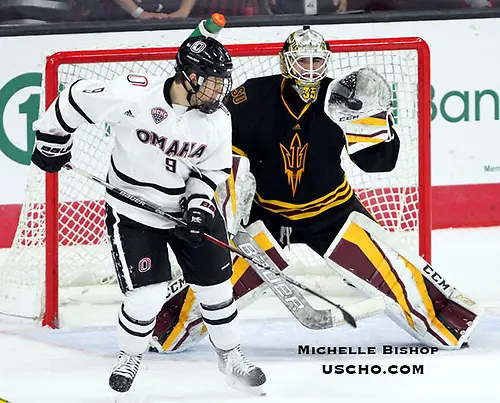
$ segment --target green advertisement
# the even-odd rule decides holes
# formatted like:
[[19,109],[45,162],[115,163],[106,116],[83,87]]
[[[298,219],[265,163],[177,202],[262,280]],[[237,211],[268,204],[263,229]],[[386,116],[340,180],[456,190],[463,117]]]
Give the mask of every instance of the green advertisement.
[[[40,93],[42,78],[42,74],[37,72],[30,72],[14,77],[0,89],[0,151],[13,161],[25,165],[29,165],[35,137],[31,126],[38,116],[40,105]],[[499,93],[492,89],[474,90],[453,90],[436,95],[435,87],[431,87],[431,104],[432,120],[441,119],[449,123],[456,123],[489,120],[500,120],[500,114]],[[5,124],[6,118],[5,114],[7,106],[18,92],[31,87],[33,92],[27,99],[15,106],[15,110],[23,117],[26,123],[24,135],[26,139],[27,149],[20,149],[10,140],[20,134],[9,132]],[[392,86],[393,93],[395,116],[398,120],[399,109],[402,103],[398,102],[397,87]],[[109,132],[109,126],[104,129]]]
[[[33,72],[23,74],[13,78],[0,89],[0,150],[10,159],[18,163],[25,165],[29,165],[34,144],[35,135],[32,130],[32,124],[38,118],[40,103],[40,89],[42,81],[42,74]],[[15,137],[16,133],[8,133],[5,124],[6,119],[5,114],[7,106],[13,97],[20,91],[26,88],[32,88],[37,89],[37,93],[33,93],[23,102],[17,106],[18,113],[24,115],[26,123],[25,133],[26,139],[27,149],[20,149],[10,140]]]
[[441,96],[437,98],[435,88],[431,86],[431,103],[432,119],[441,118],[447,122],[453,123],[488,120],[499,120],[499,113],[500,113],[498,92],[492,89],[478,90],[464,90],[466,91],[453,90],[445,93]]

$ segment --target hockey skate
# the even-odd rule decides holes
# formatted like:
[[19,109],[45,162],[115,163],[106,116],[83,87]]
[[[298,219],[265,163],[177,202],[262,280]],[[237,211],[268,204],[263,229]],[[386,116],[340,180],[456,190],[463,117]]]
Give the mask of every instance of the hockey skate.
[[220,371],[225,375],[227,384],[236,389],[257,394],[264,395],[265,393],[262,386],[266,381],[266,377],[263,371],[250,362],[243,354],[239,345],[230,350],[221,350],[214,346],[218,356],[218,363]]
[[121,351],[118,360],[118,361],[112,368],[109,380],[109,386],[117,392],[124,393],[129,390],[136,376],[143,355],[133,356]]

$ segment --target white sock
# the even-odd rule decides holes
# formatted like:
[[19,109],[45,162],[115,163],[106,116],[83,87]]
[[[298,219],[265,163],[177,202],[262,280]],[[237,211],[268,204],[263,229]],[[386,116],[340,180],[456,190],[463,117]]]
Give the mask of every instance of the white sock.
[[119,309],[117,329],[117,338],[120,349],[130,355],[138,355],[143,353],[148,347],[156,322],[156,316],[160,310],[166,298],[166,283],[147,286],[132,290],[126,293],[122,304]]
[[200,305],[201,314],[204,322],[207,327],[212,343],[218,348],[224,350],[229,350],[237,346],[240,342],[240,334],[239,323],[237,319],[237,310],[233,295],[233,288],[229,279],[222,283],[210,286],[204,286],[190,285]]

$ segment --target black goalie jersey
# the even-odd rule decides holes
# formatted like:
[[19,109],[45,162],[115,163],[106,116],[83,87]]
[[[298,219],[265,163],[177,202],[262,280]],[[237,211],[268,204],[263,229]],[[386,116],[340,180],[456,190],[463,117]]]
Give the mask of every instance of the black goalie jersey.
[[[256,179],[257,189],[253,211],[258,213],[258,218],[267,217],[280,225],[292,227],[323,226],[334,220],[336,216],[355,195],[341,167],[341,153],[346,144],[346,136],[340,126],[334,123],[324,112],[324,100],[330,77],[323,80],[317,101],[306,105],[281,74],[249,80],[232,92],[228,107],[232,115],[233,137],[233,152],[249,157],[250,168]],[[377,144],[351,154],[351,159],[358,167],[367,172],[379,172],[390,171],[395,167],[399,150],[399,140],[395,132],[392,141]]]

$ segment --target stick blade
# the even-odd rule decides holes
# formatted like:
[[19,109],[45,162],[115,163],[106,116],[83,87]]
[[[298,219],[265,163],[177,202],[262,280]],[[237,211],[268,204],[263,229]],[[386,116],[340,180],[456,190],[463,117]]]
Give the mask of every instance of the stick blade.
[[342,308],[338,308],[341,310],[344,320],[350,325],[355,328],[357,328],[357,324],[353,316],[347,312],[347,311]]

